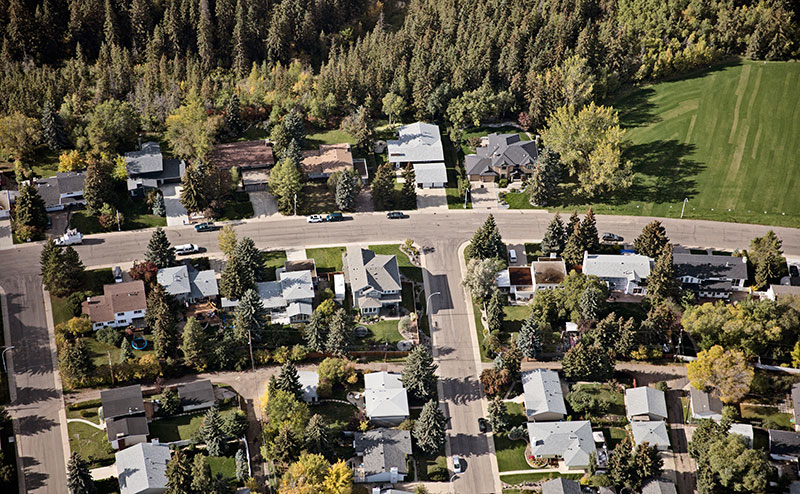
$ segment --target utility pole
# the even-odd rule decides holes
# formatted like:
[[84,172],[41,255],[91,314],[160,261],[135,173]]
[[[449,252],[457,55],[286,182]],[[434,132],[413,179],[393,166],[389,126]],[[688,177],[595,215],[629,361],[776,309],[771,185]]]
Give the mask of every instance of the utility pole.
[[297,195],[298,194],[294,193],[294,214],[296,217],[297,213]]
[[467,187],[465,190],[464,204],[463,207],[465,210],[467,207],[467,200],[470,189]]
[[680,218],[682,219],[684,214],[685,207],[688,200],[688,198],[685,198],[683,202]]

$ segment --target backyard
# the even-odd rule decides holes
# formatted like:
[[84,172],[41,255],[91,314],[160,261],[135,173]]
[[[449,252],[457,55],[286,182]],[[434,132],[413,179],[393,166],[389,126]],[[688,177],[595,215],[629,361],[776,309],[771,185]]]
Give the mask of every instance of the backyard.
[[[196,413],[156,419],[149,424],[151,438],[157,438],[162,442],[170,442],[190,439],[200,430],[205,411]],[[220,408],[220,413],[224,421],[226,416],[234,413],[238,409],[231,405]]]
[[767,429],[794,430],[794,425],[792,421],[792,414],[780,412],[778,408],[770,406],[747,404],[741,404],[740,407],[742,419],[754,425],[761,426]]
[[372,324],[362,324],[368,328],[370,333],[367,337],[360,340],[365,347],[383,345],[389,343],[389,350],[397,350],[396,344],[403,339],[398,330],[398,319],[388,319]]

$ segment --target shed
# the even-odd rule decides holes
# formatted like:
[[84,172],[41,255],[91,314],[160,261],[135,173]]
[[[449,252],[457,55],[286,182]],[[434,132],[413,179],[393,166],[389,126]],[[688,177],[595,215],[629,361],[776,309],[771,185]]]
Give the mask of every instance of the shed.
[[178,393],[183,411],[185,412],[209,408],[215,405],[216,401],[213,386],[209,379],[183,384],[178,386]]

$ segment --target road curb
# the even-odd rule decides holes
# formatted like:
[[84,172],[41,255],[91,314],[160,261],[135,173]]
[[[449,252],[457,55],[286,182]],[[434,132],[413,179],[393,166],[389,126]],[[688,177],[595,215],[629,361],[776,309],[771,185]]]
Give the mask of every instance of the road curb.
[[69,443],[68,425],[65,408],[63,389],[58,362],[57,350],[55,340],[55,332],[50,295],[43,285],[42,291],[47,328],[48,326],[48,344],[50,348],[51,358],[53,369],[54,386],[61,404],[59,411],[59,422],[61,431],[62,445],[64,454],[65,468],[68,464],[71,450]]

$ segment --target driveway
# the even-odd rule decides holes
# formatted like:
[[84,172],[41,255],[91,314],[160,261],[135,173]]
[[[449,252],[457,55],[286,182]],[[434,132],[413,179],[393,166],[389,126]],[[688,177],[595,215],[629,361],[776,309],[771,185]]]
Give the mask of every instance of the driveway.
[[47,213],[52,225],[45,232],[47,238],[56,238],[62,236],[68,228],[69,224],[69,218],[71,217],[72,211],[68,210],[49,213]]
[[446,210],[448,209],[446,192],[446,188],[426,188],[424,189],[416,188],[417,196],[417,210],[430,209],[441,209]]
[[11,221],[9,217],[5,219],[0,219],[0,250],[13,248],[13,243],[11,227]]
[[497,189],[495,183],[472,182],[472,188],[470,193],[472,202],[473,209],[498,209]]
[[168,226],[177,226],[184,225],[189,223],[188,213],[179,200],[182,187],[175,184],[165,184],[160,187],[163,194],[165,206],[167,223]]
[[273,215],[278,214],[278,209],[277,204],[273,196],[268,191],[254,191],[248,193],[254,212],[254,217],[259,218],[265,218]]

